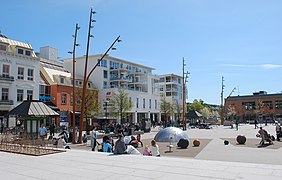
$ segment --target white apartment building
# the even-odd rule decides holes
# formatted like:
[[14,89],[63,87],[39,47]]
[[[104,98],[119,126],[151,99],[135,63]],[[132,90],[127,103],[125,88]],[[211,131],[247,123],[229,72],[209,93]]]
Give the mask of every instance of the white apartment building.
[[[158,79],[158,76],[152,74],[152,68],[138,64],[113,57],[107,55],[101,62],[99,67],[97,67],[91,75],[89,80],[93,83],[95,87],[99,89],[99,102],[103,105],[106,99],[111,97],[112,92],[116,92],[120,88],[125,89],[133,106],[131,110],[128,113],[127,121],[136,123],[145,118],[149,118],[154,121],[160,121],[161,116],[160,109],[160,99],[159,88],[157,83]],[[76,57],[76,74],[80,76],[84,76],[84,71],[85,57]],[[102,56],[103,55],[93,55],[89,57],[87,73],[88,74]],[[64,62],[64,68],[71,72],[72,72],[72,58],[63,60]]]
[[9,118],[8,122],[5,118],[4,120],[4,115],[10,110],[14,108],[24,100],[38,99],[39,95],[39,59],[36,55],[31,45],[29,44],[13,40],[10,39],[0,34],[0,95],[0,117],[1,125],[4,124],[4,127],[11,127],[15,126],[15,118]]
[[179,114],[182,113],[183,101],[183,77],[178,75],[172,74],[165,74],[163,75],[159,75],[159,87],[160,95],[165,97],[166,101],[170,103],[174,106],[174,115],[169,119],[174,121],[182,119],[182,115]]

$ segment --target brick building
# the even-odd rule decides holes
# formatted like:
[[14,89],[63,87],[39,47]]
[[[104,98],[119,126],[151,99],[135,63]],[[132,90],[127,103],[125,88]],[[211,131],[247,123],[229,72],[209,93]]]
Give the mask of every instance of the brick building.
[[272,94],[266,94],[268,93],[264,91],[261,91],[253,93],[253,95],[235,96],[230,96],[226,98],[225,97],[224,114],[225,119],[230,120],[237,118],[241,122],[249,122],[253,123],[256,118],[259,122],[272,122],[275,120],[281,121],[282,123],[282,93]]

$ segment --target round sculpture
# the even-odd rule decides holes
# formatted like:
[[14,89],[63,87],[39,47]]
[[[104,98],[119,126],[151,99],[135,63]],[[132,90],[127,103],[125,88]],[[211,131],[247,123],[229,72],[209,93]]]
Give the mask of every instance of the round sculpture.
[[177,144],[178,147],[182,149],[186,149],[189,145],[189,143],[188,139],[182,139],[184,138],[180,139],[178,143]]
[[228,145],[229,143],[229,141],[225,140],[224,141],[224,145]]
[[242,135],[238,135],[236,139],[239,145],[240,144],[245,144],[246,140],[246,137]]
[[168,127],[166,128],[165,128],[161,130],[155,135],[154,139],[158,142],[177,142],[181,139],[185,139],[189,140],[187,133],[188,132],[183,131],[179,128],[173,127]]
[[197,147],[200,145],[200,141],[197,139],[196,138],[193,142],[193,144],[196,148]]

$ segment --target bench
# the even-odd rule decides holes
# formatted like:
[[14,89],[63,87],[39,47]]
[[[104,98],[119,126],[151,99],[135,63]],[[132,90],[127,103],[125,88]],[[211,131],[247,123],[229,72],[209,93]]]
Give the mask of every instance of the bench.
[[169,150],[168,152],[172,152],[172,148],[174,148],[174,145],[170,144],[166,146],[167,148],[168,146]]

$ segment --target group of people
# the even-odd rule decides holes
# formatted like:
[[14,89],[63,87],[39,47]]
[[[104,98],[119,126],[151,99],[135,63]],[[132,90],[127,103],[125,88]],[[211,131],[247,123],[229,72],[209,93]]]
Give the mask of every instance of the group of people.
[[[117,154],[134,154],[141,155],[141,154],[137,149],[139,142],[143,148],[143,143],[141,140],[141,136],[139,133],[136,138],[133,136],[131,136],[131,140],[127,143],[126,144],[125,138],[122,133],[118,134],[118,138],[115,144],[112,137],[104,136],[101,145],[97,141],[97,136],[96,127],[93,127],[91,134],[91,147],[92,151],[95,151],[97,145],[101,146],[101,148],[98,148],[98,151]],[[145,151],[144,149],[143,155],[152,156],[160,156],[159,147],[154,139],[151,142],[151,146],[150,148],[147,144],[145,147]],[[137,146],[134,145],[138,144],[137,145]]]

